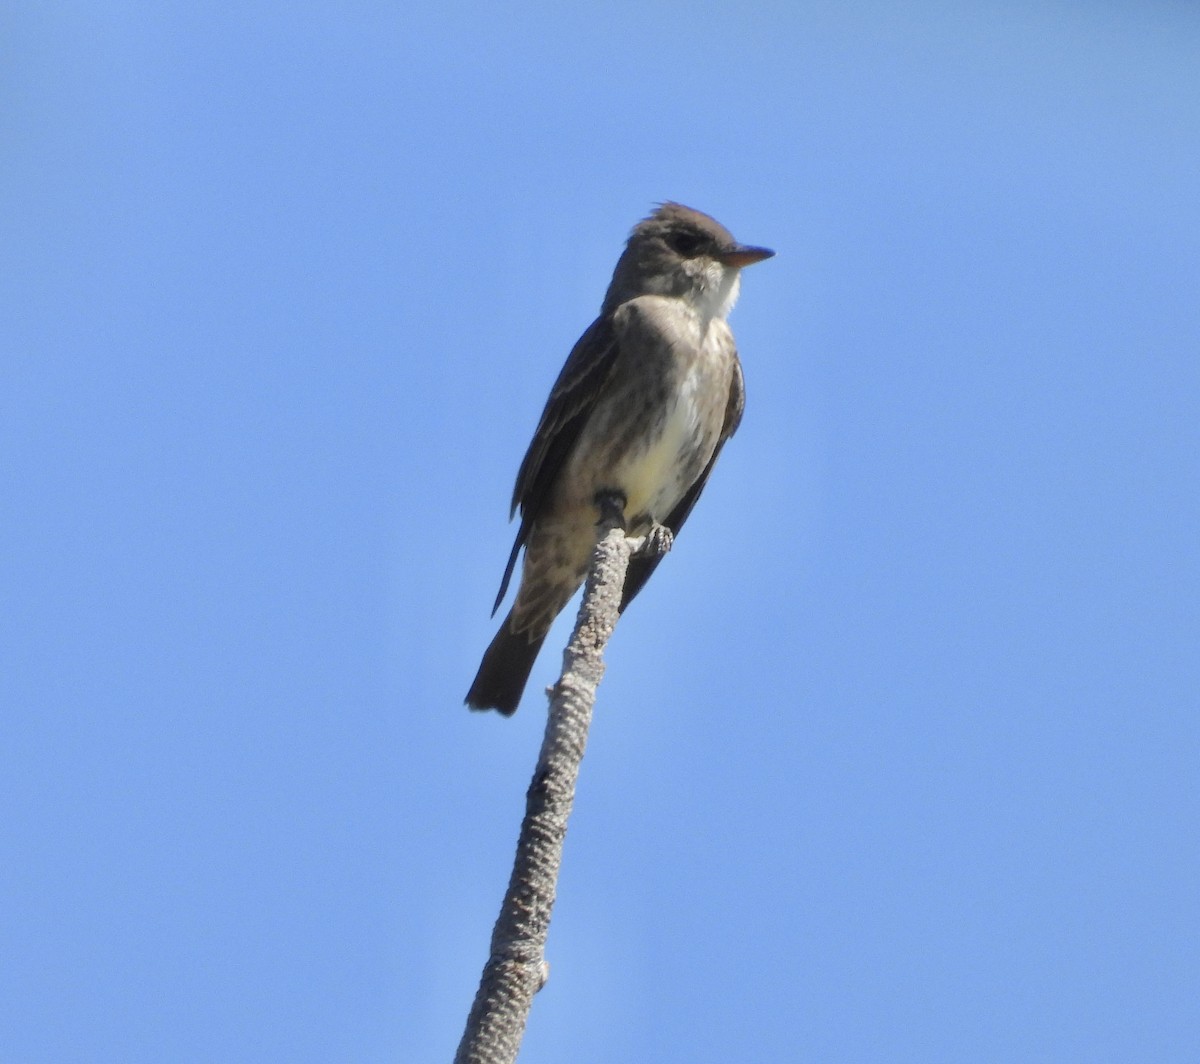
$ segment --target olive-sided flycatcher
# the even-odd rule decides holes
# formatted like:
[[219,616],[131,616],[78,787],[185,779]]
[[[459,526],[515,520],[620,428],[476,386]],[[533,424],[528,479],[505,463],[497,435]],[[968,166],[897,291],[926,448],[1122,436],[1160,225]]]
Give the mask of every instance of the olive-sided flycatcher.
[[[487,650],[465,702],[472,708],[514,713],[548,629],[585,577],[595,542],[600,499],[622,501],[626,532],[635,536],[660,525],[677,534],[699,497],[723,444],[737,429],[744,406],[743,376],[727,317],[738,295],[740,269],[774,255],[770,249],[739,244],[714,218],[676,203],[666,203],[635,227],[618,262],[599,315],[574,346],[552,390],[518,474],[511,509],[521,511],[520,524],[493,612],[504,598],[521,547],[526,551],[516,602]],[[622,611],[647,581],[659,560],[657,555],[631,558],[622,594]]]

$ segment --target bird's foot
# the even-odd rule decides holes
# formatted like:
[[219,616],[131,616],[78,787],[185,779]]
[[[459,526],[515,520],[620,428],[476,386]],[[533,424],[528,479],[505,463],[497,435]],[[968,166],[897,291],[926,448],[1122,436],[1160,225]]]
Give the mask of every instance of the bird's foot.
[[670,528],[662,524],[655,522],[643,538],[642,542],[637,551],[641,555],[653,557],[659,557],[669,552],[673,545],[674,535]]
[[598,491],[593,501],[599,512],[598,524],[608,523],[624,529],[626,525],[624,512],[627,500],[624,493],[616,489]]

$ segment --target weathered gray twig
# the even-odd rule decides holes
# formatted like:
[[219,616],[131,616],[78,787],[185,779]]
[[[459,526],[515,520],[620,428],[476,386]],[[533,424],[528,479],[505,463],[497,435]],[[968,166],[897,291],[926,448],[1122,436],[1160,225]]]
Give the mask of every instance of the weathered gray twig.
[[642,544],[625,536],[617,513],[609,509],[598,526],[598,538],[574,632],[565,651],[562,676],[550,692],[550,711],[539,758],[528,792],[512,875],[492,936],[490,952],[454,1064],[512,1064],[516,1059],[534,996],[549,974],[544,954],[566,830],[591,719],[596,690],[604,672],[603,651],[618,619],[621,594],[630,557]]

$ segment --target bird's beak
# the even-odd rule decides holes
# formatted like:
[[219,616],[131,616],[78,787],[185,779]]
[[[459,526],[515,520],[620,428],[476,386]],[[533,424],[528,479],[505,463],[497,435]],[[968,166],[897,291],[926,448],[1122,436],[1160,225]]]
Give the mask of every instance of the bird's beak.
[[745,267],[771,257],[776,253],[772,250],[762,247],[742,245],[735,245],[726,249],[717,258],[723,265],[738,268]]

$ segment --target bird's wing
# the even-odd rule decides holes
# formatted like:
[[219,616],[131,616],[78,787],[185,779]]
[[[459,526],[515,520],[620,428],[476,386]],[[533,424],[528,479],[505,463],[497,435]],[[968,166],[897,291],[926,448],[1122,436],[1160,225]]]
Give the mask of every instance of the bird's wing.
[[[722,430],[712,456],[701,474],[688,490],[663,523],[676,536],[686,520],[703,490],[725,442],[734,434],[740,423],[744,409],[745,398],[744,379],[740,363],[734,351],[733,356],[733,372]],[[631,557],[623,589],[620,610],[624,610],[643,587],[661,560],[662,555]]]
[[505,596],[520,550],[525,543],[532,525],[549,499],[558,476],[599,396],[616,360],[618,345],[609,314],[595,320],[575,344],[552,389],[537,428],[518,472],[512,500],[511,513],[521,510],[521,521],[493,610],[493,614]]

